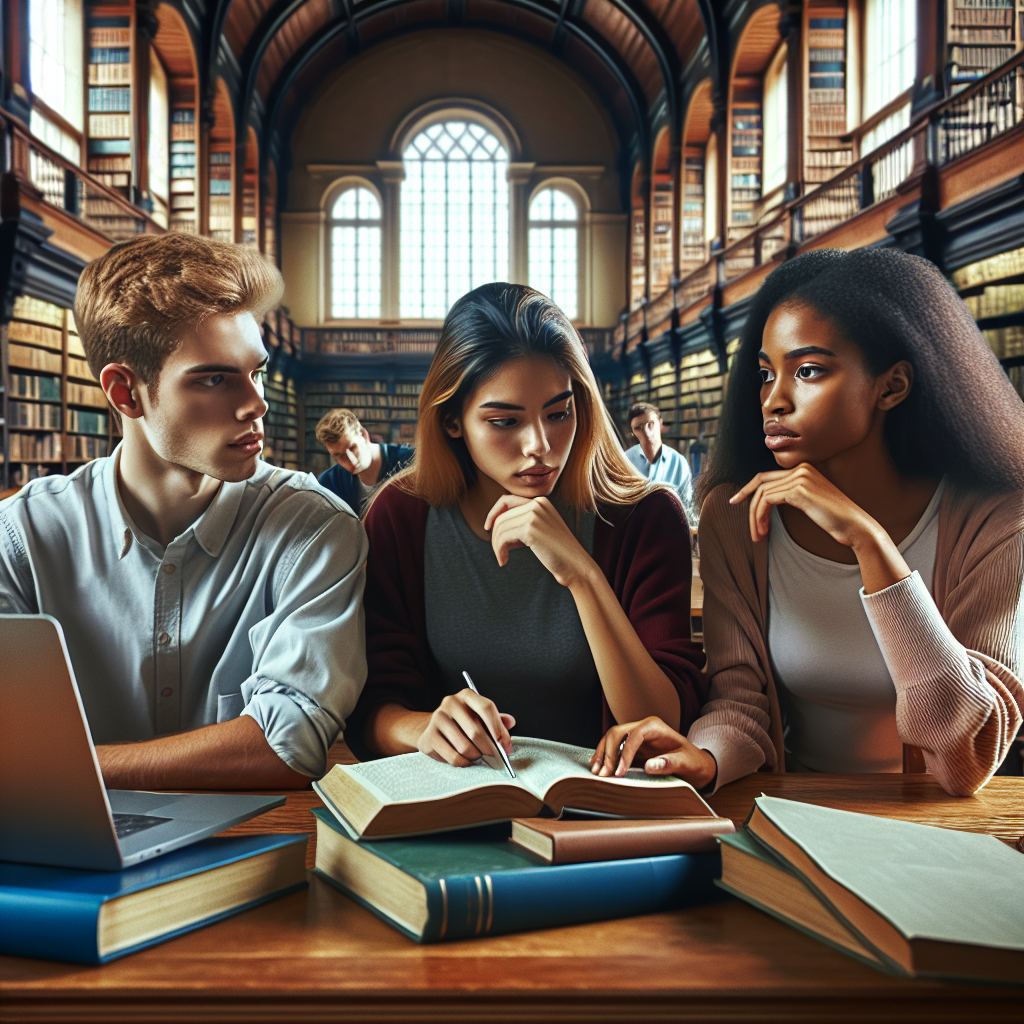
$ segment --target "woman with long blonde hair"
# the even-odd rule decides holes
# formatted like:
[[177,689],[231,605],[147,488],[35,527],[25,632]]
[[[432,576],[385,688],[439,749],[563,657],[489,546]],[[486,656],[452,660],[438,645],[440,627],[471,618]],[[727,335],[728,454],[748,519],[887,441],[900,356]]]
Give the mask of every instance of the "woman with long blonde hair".
[[[524,286],[496,283],[479,287],[459,300],[449,313],[420,398],[415,460],[376,494],[364,520],[370,543],[366,595],[368,682],[345,735],[359,756],[371,757],[417,750],[462,767],[495,752],[490,735],[511,752],[509,731],[593,747],[612,724],[655,714],[685,730],[700,708],[701,651],[689,641],[690,551],[686,516],[673,492],[648,485],[625,460],[580,339],[563,313],[548,298]],[[462,672],[468,671],[485,697],[465,687]]]

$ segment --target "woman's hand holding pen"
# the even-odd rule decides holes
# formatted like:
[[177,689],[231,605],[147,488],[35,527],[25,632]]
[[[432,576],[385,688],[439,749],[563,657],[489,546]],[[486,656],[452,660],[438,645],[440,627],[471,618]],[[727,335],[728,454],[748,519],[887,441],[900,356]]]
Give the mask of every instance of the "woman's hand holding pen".
[[506,494],[489,510],[483,528],[491,534],[491,545],[500,566],[504,566],[508,561],[509,551],[528,546],[561,585],[571,588],[581,576],[581,568],[594,563],[549,499],[544,497],[532,498]]
[[513,716],[500,713],[492,701],[466,688],[457,693],[446,696],[430,717],[418,740],[417,749],[434,759],[459,767],[467,767],[483,756],[499,757],[488,732],[496,737],[508,754],[512,754],[512,743],[508,730],[516,725]]
[[623,777],[637,755],[645,759],[644,770],[651,775],[675,775],[689,782],[699,790],[711,784],[717,775],[717,763],[711,753],[696,746],[657,717],[649,717],[641,721],[613,726],[599,742],[590,764],[591,772],[602,777]]

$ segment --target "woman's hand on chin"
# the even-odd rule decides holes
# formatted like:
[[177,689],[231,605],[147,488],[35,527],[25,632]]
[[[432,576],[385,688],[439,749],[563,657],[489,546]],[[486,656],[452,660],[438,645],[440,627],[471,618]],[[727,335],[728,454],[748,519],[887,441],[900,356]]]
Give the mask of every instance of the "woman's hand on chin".
[[561,586],[572,587],[594,563],[550,500],[545,497],[531,498],[506,494],[490,509],[483,528],[491,533],[491,545],[500,566],[507,564],[510,550],[528,546]]
[[457,693],[446,696],[437,710],[433,712],[417,743],[418,750],[436,760],[460,767],[467,767],[483,756],[499,757],[491,737],[495,736],[509,755],[512,751],[511,740],[508,730],[516,724],[513,716],[500,713],[492,701],[466,688]]
[[759,473],[730,498],[730,504],[735,504],[750,496],[749,521],[752,540],[756,543],[768,536],[771,506],[787,505],[797,508],[840,544],[854,548],[867,537],[884,532],[876,521],[809,463],[802,463],[791,469]]
[[659,718],[649,717],[641,721],[613,726],[599,742],[590,764],[591,772],[602,777],[623,777],[637,755],[643,759],[645,772],[651,775],[674,775],[688,781],[699,790],[711,784],[717,776],[717,762],[710,752],[695,745]]

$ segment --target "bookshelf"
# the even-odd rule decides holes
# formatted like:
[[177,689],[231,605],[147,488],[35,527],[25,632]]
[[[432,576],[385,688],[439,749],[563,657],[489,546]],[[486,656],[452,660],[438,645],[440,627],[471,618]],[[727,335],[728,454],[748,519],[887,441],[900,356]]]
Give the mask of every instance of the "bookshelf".
[[107,13],[112,8],[96,8],[87,15],[87,170],[101,182],[127,199],[131,198],[131,147],[132,71],[133,67],[131,17],[120,14],[112,15]]
[[678,435],[677,410],[677,376],[675,364],[671,361],[666,361],[652,368],[648,400],[659,408],[663,423],[663,438],[677,443]]
[[982,260],[959,269],[952,274],[952,281],[971,311],[989,344],[1006,370],[1018,393],[1024,398],[1024,247]]
[[639,195],[633,198],[631,222],[631,254],[630,309],[636,309],[644,302],[646,295],[646,221],[643,196]]
[[222,143],[211,143],[209,182],[209,236],[215,240],[229,242],[233,240],[233,230],[234,220],[232,198],[232,152]]
[[705,229],[705,157],[703,147],[686,147],[684,155],[682,222],[681,276],[703,265],[706,260]]
[[650,209],[651,225],[650,252],[650,296],[652,300],[661,295],[670,285],[674,270],[673,205],[673,181],[671,163],[671,146],[669,128],[663,128],[658,135],[652,162]]
[[948,48],[946,69],[948,86],[954,91],[987,74],[1012,57],[1021,49],[1024,32],[1024,0],[946,0],[947,28],[946,36]]
[[265,399],[269,407],[265,420],[265,443],[263,455],[264,460],[283,468],[295,470],[299,469],[298,435],[298,396],[295,382],[280,371],[276,371],[269,375],[265,383]]
[[259,197],[258,176],[259,172],[258,161],[258,151],[255,138],[250,127],[250,137],[246,150],[245,163],[242,176],[241,215],[241,234],[239,241],[243,244],[258,247],[258,209]]
[[804,172],[806,184],[810,187],[830,180],[852,161],[853,153],[851,143],[840,141],[847,131],[847,11],[845,5],[817,3],[808,8],[807,37],[808,69],[807,113],[807,140]]
[[70,311],[35,298],[20,295],[15,302],[13,316],[7,330],[7,374],[10,390],[8,405],[8,447],[10,462],[9,482],[17,487],[38,476],[67,472],[78,464],[109,454],[113,439],[113,425],[105,396],[88,367],[85,354]]
[[170,230],[193,234],[197,233],[197,215],[198,211],[196,115],[194,105],[175,105],[172,109],[170,151],[171,203]]
[[762,196],[762,165],[763,143],[762,106],[762,84],[759,79],[737,78],[733,84],[733,93],[730,111],[730,206],[729,239],[730,243],[748,233],[754,225],[757,207]]

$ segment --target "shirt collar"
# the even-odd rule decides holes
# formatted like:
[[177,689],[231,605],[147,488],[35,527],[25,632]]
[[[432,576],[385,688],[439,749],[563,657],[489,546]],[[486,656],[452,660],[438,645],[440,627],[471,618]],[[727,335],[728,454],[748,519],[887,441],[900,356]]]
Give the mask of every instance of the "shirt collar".
[[[192,532],[200,546],[210,557],[217,557],[226,541],[236,518],[248,481],[222,483],[211,503],[201,516],[181,536]],[[111,521],[114,542],[120,560],[127,555],[133,543],[137,542],[148,548],[152,548],[154,541],[146,536],[134,523],[124,506],[117,483],[121,446],[120,442],[104,467],[104,485],[112,512]],[[259,484],[272,468],[260,460],[256,472],[250,480]]]

